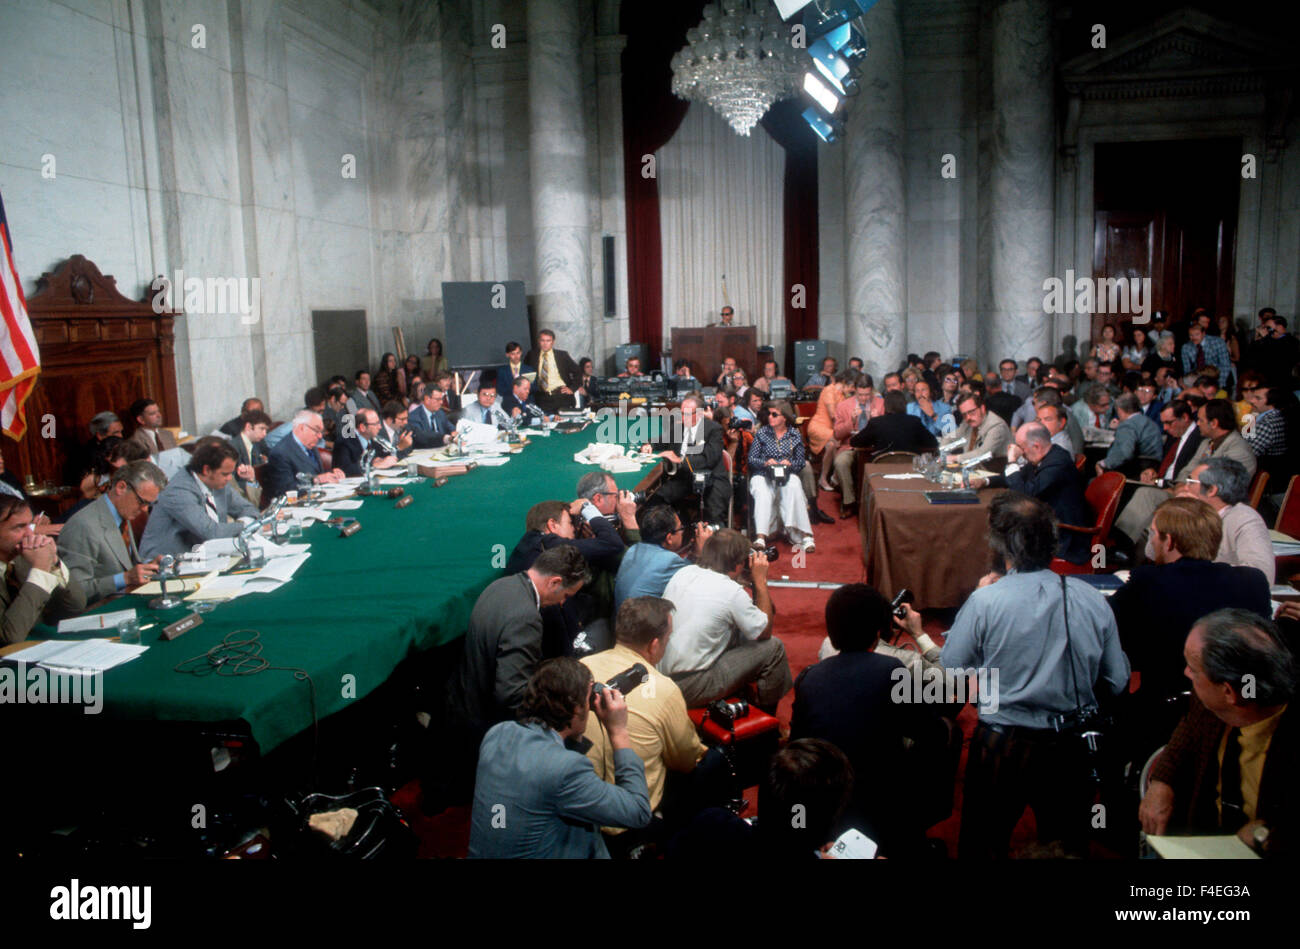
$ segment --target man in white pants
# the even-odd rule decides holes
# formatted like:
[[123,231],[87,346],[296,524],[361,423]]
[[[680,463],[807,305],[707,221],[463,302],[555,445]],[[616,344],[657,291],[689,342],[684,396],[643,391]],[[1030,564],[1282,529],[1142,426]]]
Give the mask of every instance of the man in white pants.
[[815,549],[808,511],[798,473],[806,464],[804,444],[793,410],[787,401],[766,402],[761,414],[762,427],[758,429],[747,459],[751,477],[749,483],[756,536],[754,546],[767,547],[767,536],[775,532],[782,523],[793,547],[811,554]]

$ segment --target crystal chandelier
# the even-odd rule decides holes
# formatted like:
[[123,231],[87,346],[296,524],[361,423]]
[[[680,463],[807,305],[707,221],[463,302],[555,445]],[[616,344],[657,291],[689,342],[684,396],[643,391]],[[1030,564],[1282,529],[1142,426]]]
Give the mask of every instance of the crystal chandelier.
[[782,22],[771,0],[724,0],[705,5],[701,23],[687,31],[687,44],[672,57],[673,93],[684,100],[705,102],[726,119],[737,133],[746,137],[774,102],[794,96],[805,67],[792,45],[790,28]]

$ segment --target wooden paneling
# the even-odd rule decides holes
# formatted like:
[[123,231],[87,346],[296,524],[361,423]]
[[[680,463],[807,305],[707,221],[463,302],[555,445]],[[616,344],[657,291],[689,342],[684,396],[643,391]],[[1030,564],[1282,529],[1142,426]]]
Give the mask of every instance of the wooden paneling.
[[702,385],[710,386],[715,383],[724,358],[729,356],[735,359],[737,366],[745,371],[748,379],[752,381],[758,368],[758,356],[756,327],[678,328],[671,329],[673,361],[685,358],[689,361],[692,374]]
[[40,351],[41,373],[26,406],[28,429],[22,442],[3,441],[5,465],[21,477],[31,473],[37,480],[63,484],[68,459],[88,437],[86,422],[99,411],[116,411],[129,431],[133,421],[126,417],[126,407],[145,394],[159,402],[167,426],[180,424],[174,362],[174,312],[155,314],[149,302],[131,301],[117,292],[114,277],[102,275],[93,263],[78,254],[38,280],[36,292],[28,299],[28,309]]

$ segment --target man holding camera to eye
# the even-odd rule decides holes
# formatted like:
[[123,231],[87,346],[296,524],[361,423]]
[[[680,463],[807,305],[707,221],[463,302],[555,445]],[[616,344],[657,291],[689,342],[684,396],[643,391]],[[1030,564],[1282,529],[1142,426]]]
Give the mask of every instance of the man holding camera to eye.
[[[469,858],[508,859],[531,858],[570,859],[609,858],[599,830],[601,826],[640,828],[650,823],[651,811],[644,767],[629,739],[627,703],[615,688],[593,692],[593,679],[588,669],[574,659],[559,658],[545,661],[528,680],[519,710],[519,721],[496,724],[487,733],[481,745],[475,785],[468,854]],[[603,781],[587,757],[566,747],[565,741],[583,736],[592,710],[607,731],[614,767],[614,784]]]
[[1120,644],[1115,618],[1104,596],[1081,580],[1060,577],[1049,569],[1057,547],[1057,531],[1051,508],[1039,500],[1010,490],[994,498],[989,507],[989,540],[996,568],[962,606],[947,636],[941,659],[946,668],[989,670],[979,677],[993,682],[992,694],[979,696],[979,721],[971,741],[964,782],[959,857],[1005,859],[1012,831],[1027,805],[1034,810],[1040,842],[1061,841],[1068,852],[1086,857],[1093,788],[1081,725],[1096,722],[1097,695],[1120,695],[1128,686],[1131,670]]
[[[714,533],[705,544],[697,563],[677,571],[664,590],[664,597],[675,604],[679,623],[660,663],[660,671],[672,677],[681,690],[688,707],[701,707],[714,700],[752,691],[754,704],[771,715],[793,682],[783,643],[772,635],[774,611],[767,585],[768,560],[762,552],[752,551],[748,540],[738,532],[725,528]],[[754,596],[752,602],[739,581],[747,565],[752,579]]]
[[[644,763],[652,811],[659,811],[662,802],[672,824],[711,803],[720,803],[727,795],[726,782],[715,782],[718,764],[697,769],[707,751],[687,713],[687,705],[678,686],[655,668],[666,652],[673,630],[673,603],[657,596],[641,596],[626,600],[619,609],[615,625],[616,646],[580,660],[598,681],[607,682],[640,663],[648,672],[647,681],[627,691],[629,744]],[[586,738],[593,744],[586,754],[592,759],[597,774],[608,780],[612,776],[611,743],[599,722],[588,720]]]

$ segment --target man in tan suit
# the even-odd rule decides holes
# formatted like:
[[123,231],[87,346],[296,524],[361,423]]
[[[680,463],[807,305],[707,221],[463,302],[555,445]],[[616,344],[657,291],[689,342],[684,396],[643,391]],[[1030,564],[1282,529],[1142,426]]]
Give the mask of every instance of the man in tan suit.
[[954,437],[965,437],[968,451],[948,455],[948,462],[960,464],[987,451],[992,453],[994,459],[1006,460],[1008,447],[1014,439],[1007,424],[1001,417],[989,410],[980,394],[974,393],[962,399],[958,407],[962,422]]
[[0,565],[4,575],[0,587],[0,644],[10,644],[25,640],[35,624],[43,620],[52,622],[62,617],[79,613],[87,607],[84,591],[70,576],[67,566],[61,563],[53,538],[32,531],[33,514],[27,500],[4,495],[0,500]]
[[163,418],[160,408],[154,399],[142,398],[131,405],[129,413],[135,424],[135,429],[129,440],[142,446],[155,458],[164,451],[177,447],[176,439],[170,432],[162,428]]
[[132,520],[156,502],[167,481],[165,473],[149,461],[137,461],[124,466],[114,473],[108,491],[71,517],[60,536],[58,547],[71,572],[72,579],[81,585],[91,603],[149,581],[156,573],[157,561],[141,563],[137,545],[130,526]]

